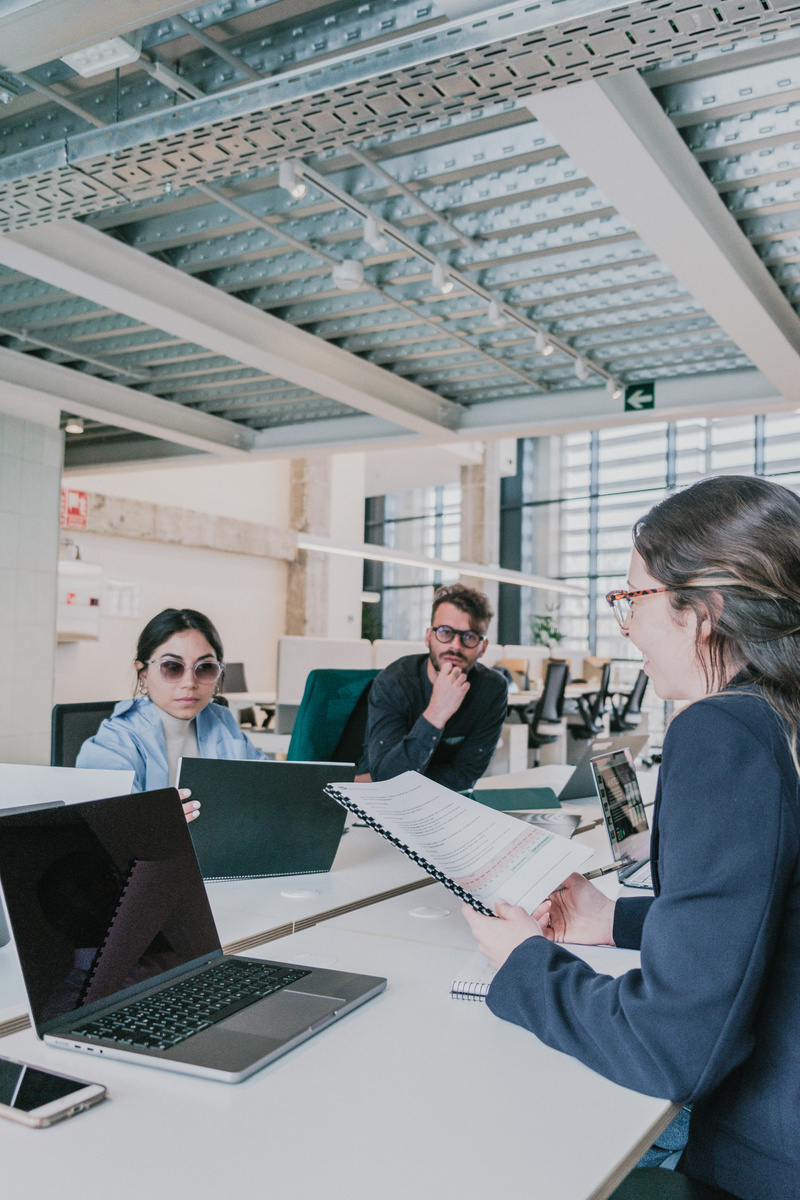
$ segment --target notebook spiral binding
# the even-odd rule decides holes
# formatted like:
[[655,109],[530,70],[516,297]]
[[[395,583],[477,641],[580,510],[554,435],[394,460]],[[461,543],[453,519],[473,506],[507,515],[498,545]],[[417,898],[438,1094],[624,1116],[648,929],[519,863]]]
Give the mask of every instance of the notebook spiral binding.
[[489,985],[483,982],[479,983],[462,981],[455,981],[452,986],[450,994],[452,998],[462,999],[469,1001],[485,1002],[489,989]]
[[488,916],[495,917],[494,913],[471,894],[444,874],[389,832],[348,797],[331,785],[327,785],[324,791],[337,802],[350,811],[419,865],[437,881],[441,883],[461,899],[465,901],[478,912]]

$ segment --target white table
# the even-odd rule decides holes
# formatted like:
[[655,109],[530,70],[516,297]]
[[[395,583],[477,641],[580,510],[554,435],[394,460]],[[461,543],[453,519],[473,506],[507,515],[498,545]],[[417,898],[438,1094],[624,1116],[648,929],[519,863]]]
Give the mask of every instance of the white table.
[[29,1031],[3,1040],[6,1054],[107,1084],[112,1101],[41,1133],[0,1121],[4,1190],[10,1196],[46,1196],[57,1190],[60,1200],[140,1200],[143,1189],[156,1200],[216,1200],[230,1192],[302,1200],[318,1195],[344,1200],[603,1200],[671,1118],[675,1106],[614,1085],[569,1057],[547,1048],[528,1032],[495,1019],[485,1005],[451,1000],[448,987],[466,957],[463,949],[334,928],[327,922],[253,955],[387,975],[388,991],[241,1085],[228,1086],[47,1048]]

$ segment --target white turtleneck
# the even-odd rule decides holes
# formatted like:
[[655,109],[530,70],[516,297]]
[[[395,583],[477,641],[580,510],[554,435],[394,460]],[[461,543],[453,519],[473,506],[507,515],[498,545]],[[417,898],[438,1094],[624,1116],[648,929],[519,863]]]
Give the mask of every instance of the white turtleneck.
[[189,758],[197,758],[201,757],[197,740],[195,719],[185,720],[175,717],[161,709],[159,710],[165,737],[168,766],[168,775],[170,786],[177,786],[179,762],[182,757]]

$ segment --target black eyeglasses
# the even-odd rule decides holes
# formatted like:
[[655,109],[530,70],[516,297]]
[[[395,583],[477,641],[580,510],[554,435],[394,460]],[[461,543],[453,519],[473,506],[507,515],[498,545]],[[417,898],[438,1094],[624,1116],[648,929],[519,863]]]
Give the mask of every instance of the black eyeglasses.
[[451,643],[455,637],[458,637],[462,646],[466,649],[472,649],[478,646],[484,639],[482,635],[472,630],[456,630],[447,625],[442,625],[433,629],[433,634],[440,643],[447,644]]
[[170,683],[176,683],[183,679],[187,671],[191,671],[197,683],[205,685],[214,684],[218,681],[226,665],[216,660],[203,660],[189,666],[177,659],[163,658],[147,660],[149,664],[157,665],[161,678]]

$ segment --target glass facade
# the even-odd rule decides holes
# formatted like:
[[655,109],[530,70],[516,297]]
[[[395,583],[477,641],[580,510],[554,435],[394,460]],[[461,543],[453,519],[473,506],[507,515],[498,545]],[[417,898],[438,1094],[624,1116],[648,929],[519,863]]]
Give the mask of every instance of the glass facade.
[[[457,562],[460,557],[461,527],[461,488],[457,483],[443,486],[423,488],[387,495],[369,503],[367,509],[366,540],[422,557]],[[381,564],[365,564],[365,589],[380,595],[380,606],[375,606],[375,614],[367,613],[364,618],[379,629],[368,636],[396,640],[421,640],[430,621],[430,607],[435,587],[458,579],[458,572],[385,563]]]
[[[631,549],[631,529],[636,519],[675,487],[684,487],[708,475],[727,473],[763,475],[800,490],[800,415],[793,413],[711,419],[693,418],[672,423],[655,422],[520,441],[516,477],[501,480],[501,564],[511,568],[574,582],[587,588],[587,597],[571,597],[504,584],[500,590],[499,640],[506,644],[530,644],[534,616],[550,611],[566,638],[561,648],[568,653],[589,649],[601,657],[637,659],[637,651],[622,638],[604,598],[608,590],[625,582]],[[421,555],[455,561],[460,557],[460,487],[456,484],[393,494],[370,502],[366,539]],[[419,639],[428,622],[428,609],[434,587],[457,576],[390,564],[366,564],[365,586],[381,594],[379,637]]]

